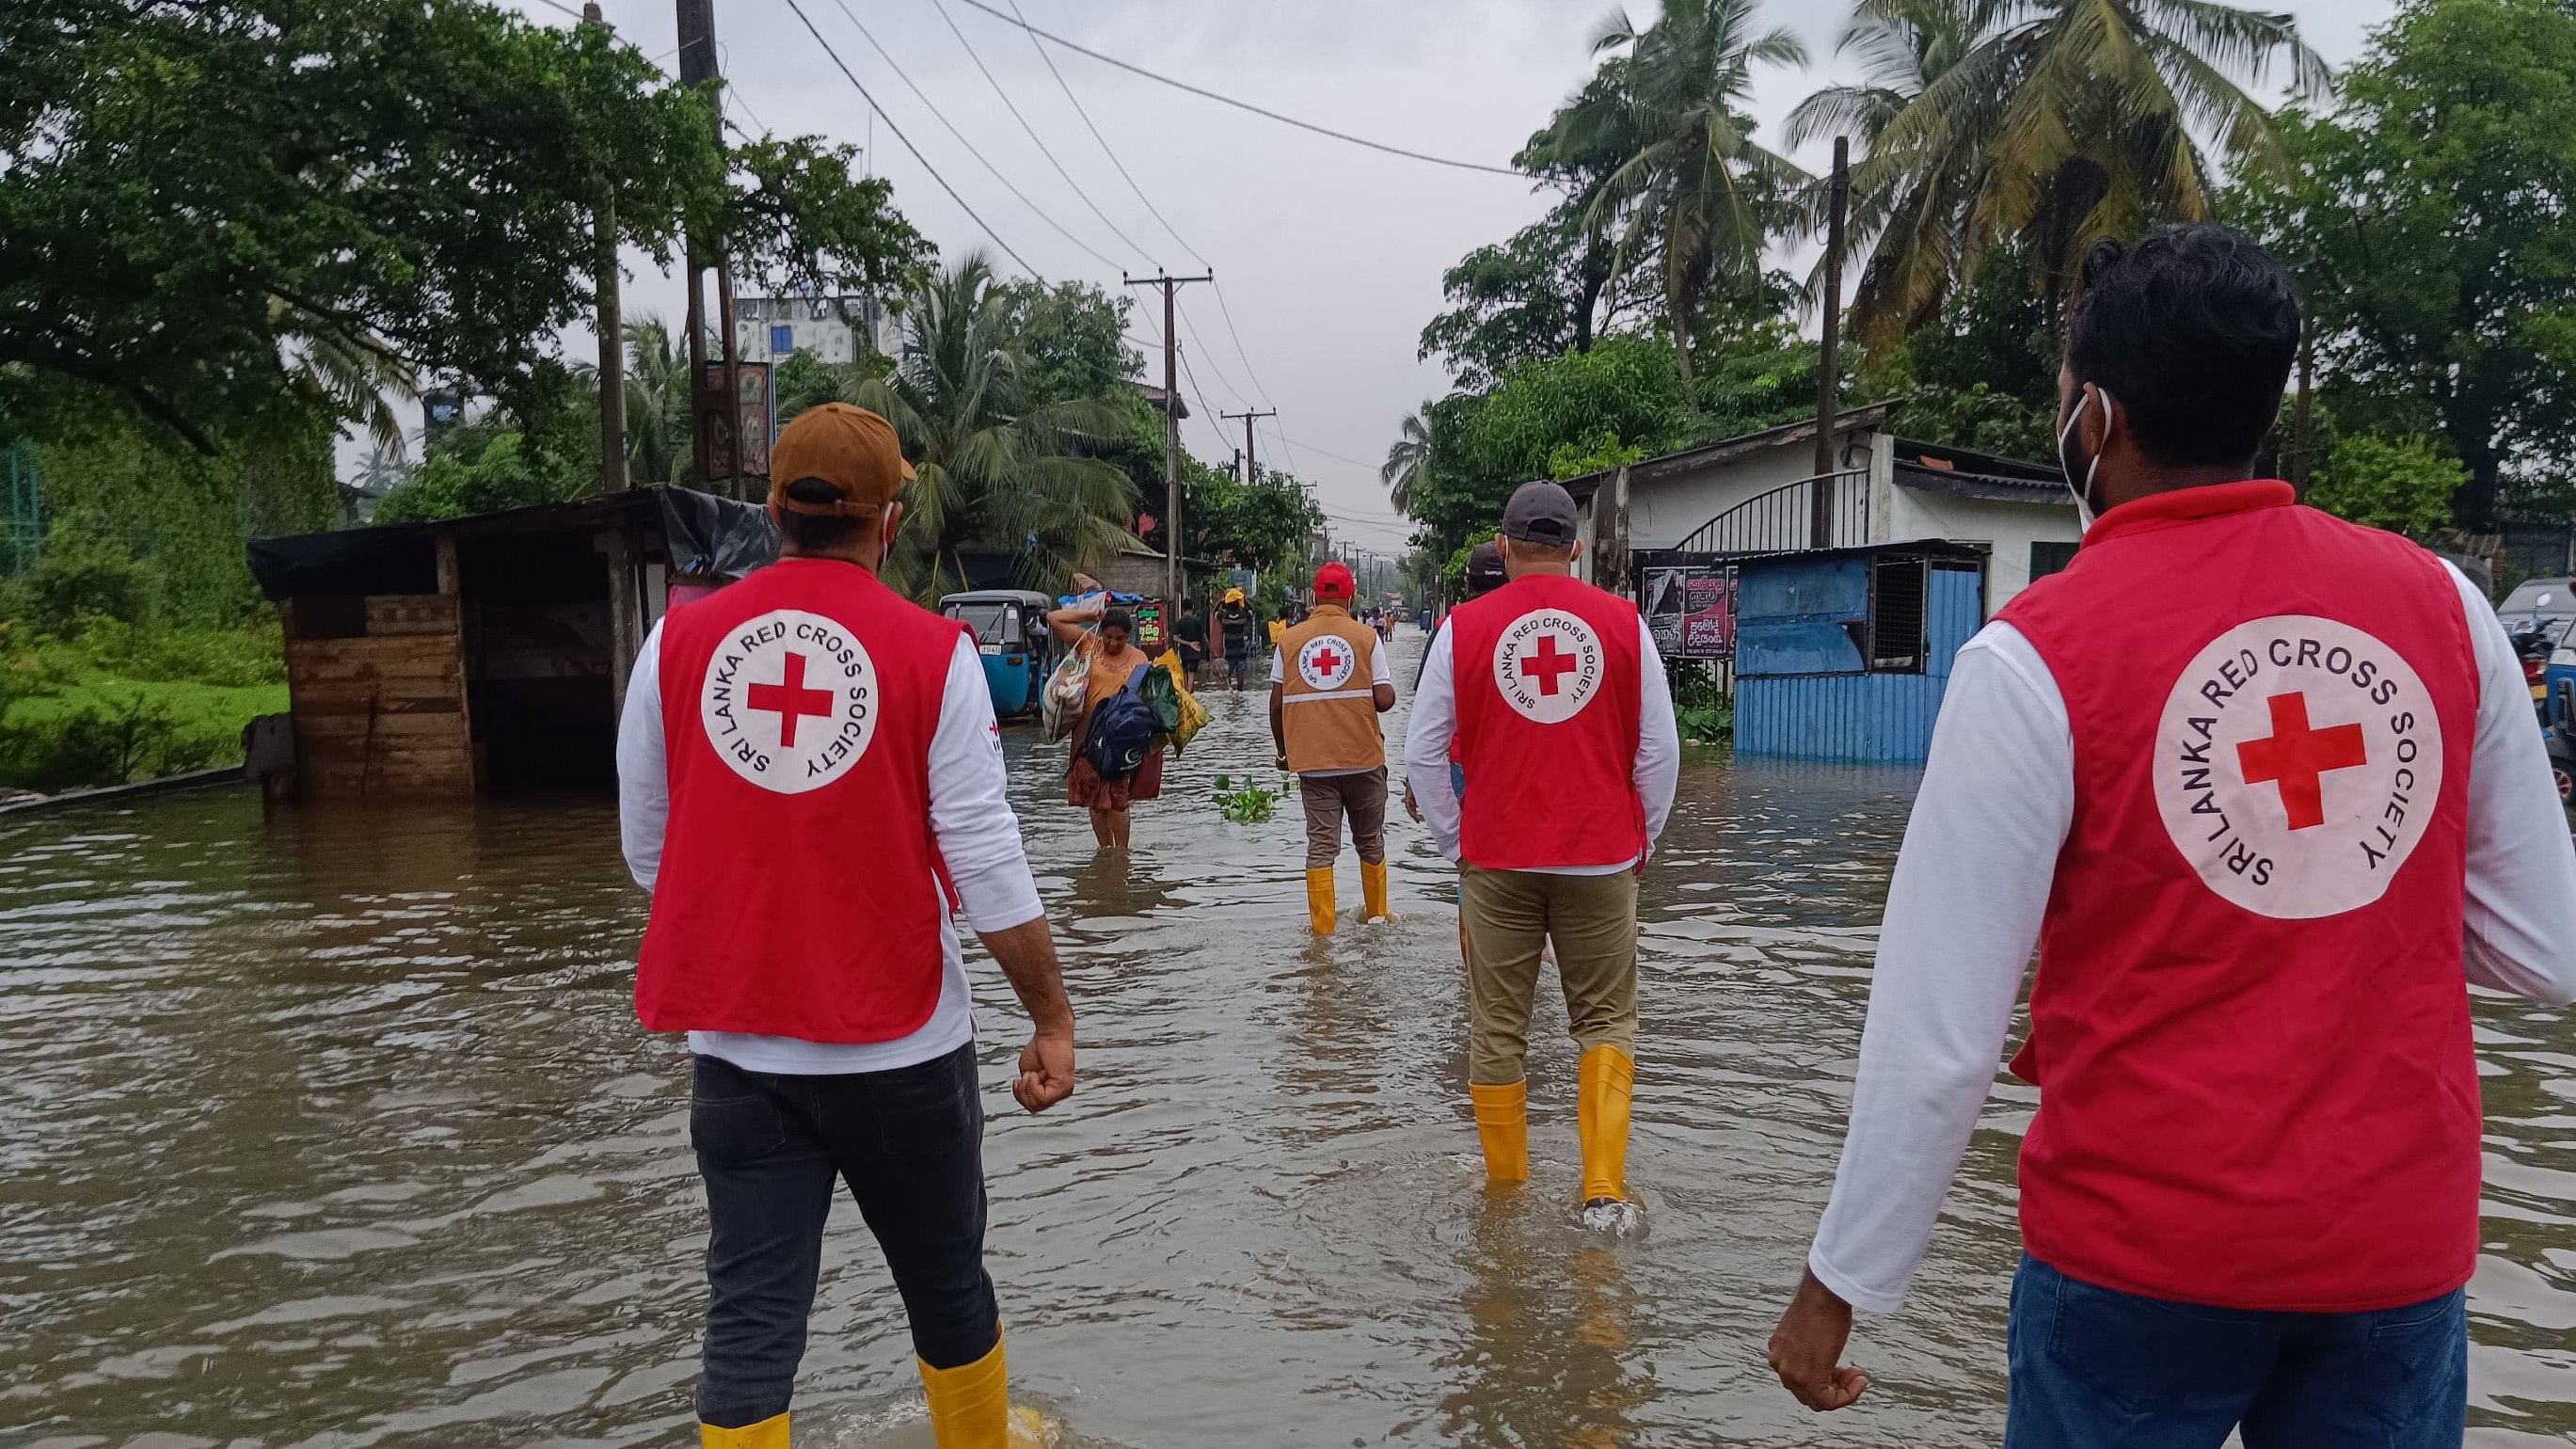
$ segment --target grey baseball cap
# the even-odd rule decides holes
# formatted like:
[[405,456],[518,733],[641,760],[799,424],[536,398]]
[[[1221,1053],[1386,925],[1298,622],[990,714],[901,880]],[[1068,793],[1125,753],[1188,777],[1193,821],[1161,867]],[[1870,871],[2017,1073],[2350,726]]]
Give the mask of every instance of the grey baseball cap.
[[1564,488],[1551,481],[1532,481],[1517,488],[1506,506],[1501,527],[1503,537],[1560,548],[1577,541],[1578,519],[1575,502]]

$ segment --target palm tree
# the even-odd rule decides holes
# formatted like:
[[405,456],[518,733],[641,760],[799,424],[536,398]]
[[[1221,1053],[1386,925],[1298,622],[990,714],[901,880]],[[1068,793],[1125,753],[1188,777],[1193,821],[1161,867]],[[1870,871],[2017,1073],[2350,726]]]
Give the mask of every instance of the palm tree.
[[689,430],[692,406],[686,349],[659,318],[644,314],[622,326],[628,356],[625,371],[628,464],[632,478],[638,483],[678,483],[686,479],[691,457]]
[[1391,505],[1400,513],[1410,516],[1410,504],[1415,486],[1426,474],[1434,455],[1433,404],[1427,399],[1419,410],[1406,416],[1399,425],[1399,438],[1389,448],[1381,472],[1381,481],[1388,488]]
[[895,426],[918,476],[903,494],[907,511],[889,567],[890,581],[925,599],[962,584],[965,548],[973,543],[1016,554],[1024,583],[1054,583],[1076,568],[1096,568],[1122,540],[1137,504],[1133,486],[1118,467],[1089,454],[1118,434],[1120,415],[1104,401],[1083,399],[1027,407],[1022,382],[1023,360],[1012,344],[1006,300],[994,295],[990,263],[978,252],[911,284],[903,311],[907,342],[901,362],[885,377],[856,379],[844,398],[881,414]]
[[406,451],[405,430],[387,397],[417,398],[417,375],[412,363],[375,334],[273,295],[268,304],[273,325],[288,342],[294,376],[326,399],[338,416],[366,424],[373,445],[400,460]]
[[1999,242],[2025,242],[2054,320],[2078,259],[2095,240],[2137,231],[2153,221],[2203,219],[2215,188],[2200,135],[2233,167],[2268,167],[2282,160],[2268,113],[2243,89],[2286,60],[2298,94],[2320,94],[2332,85],[2325,63],[2299,39],[2294,19],[2203,0],[1861,0],[1847,42],[1872,60],[1871,85],[1822,93],[1800,109],[1809,135],[1849,127],[1868,141],[1868,178],[1855,166],[1855,190],[1876,207],[1876,247],[1855,302],[1861,332],[1882,341],[1933,311]]
[[1535,168],[1576,165],[1579,158],[1608,154],[1618,158],[1585,213],[1585,227],[1595,237],[1618,230],[1618,266],[1625,272],[1650,250],[1660,257],[1662,286],[1681,370],[1688,375],[1693,322],[1714,275],[1756,273],[1787,188],[1804,177],[1789,162],[1752,141],[1753,123],[1746,111],[1754,63],[1804,64],[1805,49],[1785,28],[1754,33],[1755,0],[1666,0],[1660,20],[1641,31],[1623,14],[1614,14],[1594,42],[1595,53],[1616,52],[1524,152]]

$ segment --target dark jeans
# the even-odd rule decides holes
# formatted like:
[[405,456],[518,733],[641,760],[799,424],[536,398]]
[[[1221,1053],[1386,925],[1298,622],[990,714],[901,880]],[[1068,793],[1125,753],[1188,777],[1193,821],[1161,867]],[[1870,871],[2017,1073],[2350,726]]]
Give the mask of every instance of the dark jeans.
[[2004,1449],[2215,1449],[2241,1424],[2245,1449],[2457,1449],[2463,1440],[2466,1396],[2465,1294],[2458,1291],[2408,1307],[2353,1313],[2265,1312],[2198,1306],[2136,1296],[2084,1283],[2025,1256],[2012,1289],[2009,1350],[2010,1398]]
[[711,1230],[707,1259],[710,1298],[696,1401],[699,1420],[720,1427],[744,1427],[787,1411],[817,1286],[822,1240],[836,1178],[845,1182],[883,1252],[906,1308],[917,1354],[934,1368],[959,1367],[984,1357],[998,1343],[998,1308],[981,1256],[987,1212],[979,1154],[983,1117],[972,1044],[935,1060],[886,1072],[825,1076],[752,1073],[716,1058],[696,1056],[690,1135],[708,1200]]

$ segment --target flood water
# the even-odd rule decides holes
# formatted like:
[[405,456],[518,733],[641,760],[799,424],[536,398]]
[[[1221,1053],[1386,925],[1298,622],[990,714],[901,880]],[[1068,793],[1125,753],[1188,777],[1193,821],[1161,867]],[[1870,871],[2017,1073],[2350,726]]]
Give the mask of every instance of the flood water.
[[[1642,1014],[1631,1182],[1647,1206],[1646,1236],[1612,1242],[1577,1227],[1572,1052],[1545,992],[1532,1063],[1532,1184],[1489,1202],[1465,1101],[1464,1027],[1450,872],[1409,822],[1392,825],[1398,923],[1309,942],[1294,801],[1264,826],[1229,825],[1207,799],[1215,771],[1269,771],[1264,698],[1211,694],[1216,723],[1139,817],[1132,859],[1095,861],[1085,821],[1061,804],[1061,751],[1006,734],[1033,865],[1057,924],[1079,1027],[1078,1095],[1042,1118],[1020,1114],[1003,1091],[1023,1026],[996,969],[977,956],[996,1276],[1019,1393],[1046,1409],[1064,1446],[1365,1445],[1986,1445],[2001,1434],[2005,1285],[2015,1254],[2011,1160],[2034,1094],[1999,1083],[1908,1310],[1863,1322],[1855,1356],[1876,1380],[1863,1405],[1824,1421],[1793,1405],[1762,1365],[1762,1348],[1829,1185],[1868,986],[1874,932],[1912,781],[1904,774],[1694,762],[1644,897]],[[0,821],[0,1364],[0,1445],[408,1446],[688,1444],[704,1221],[686,1142],[686,1055],[633,1023],[630,962],[646,903],[624,875],[606,802],[286,813],[267,823],[247,791],[214,791]],[[2576,1414],[2576,1027],[2560,1014],[2486,998],[2477,1007],[2488,1116],[2486,1249],[2472,1295],[2472,1444],[2566,1443]],[[927,1446],[901,1311],[855,1210],[837,1208],[797,1411],[799,1446]]]

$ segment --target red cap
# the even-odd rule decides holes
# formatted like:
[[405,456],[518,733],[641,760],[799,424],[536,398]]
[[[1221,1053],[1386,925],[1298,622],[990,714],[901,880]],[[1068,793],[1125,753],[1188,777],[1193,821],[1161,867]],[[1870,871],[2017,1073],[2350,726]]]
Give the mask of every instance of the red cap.
[[1344,562],[1328,562],[1318,569],[1314,581],[1314,595],[1319,600],[1351,600],[1355,597],[1356,587],[1353,575]]

